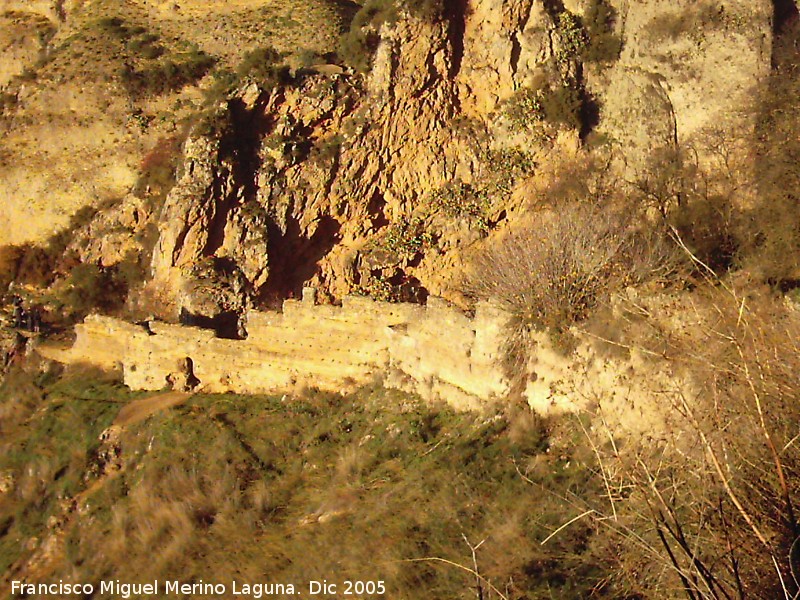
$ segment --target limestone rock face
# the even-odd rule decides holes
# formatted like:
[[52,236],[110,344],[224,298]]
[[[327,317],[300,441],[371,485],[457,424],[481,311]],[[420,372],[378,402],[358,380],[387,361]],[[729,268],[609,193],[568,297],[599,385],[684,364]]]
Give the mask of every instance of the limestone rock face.
[[[198,136],[188,140],[182,178],[169,195],[159,222],[164,223],[153,261],[153,276],[163,281],[174,279],[174,269],[184,269],[204,257],[229,258],[242,270],[256,294],[282,296],[298,292],[304,283],[319,283],[328,293],[341,297],[355,284],[358,251],[367,236],[389,223],[407,218],[418,199],[452,179],[458,166],[471,158],[467,146],[459,146],[447,128],[457,106],[456,89],[451,79],[452,53],[446,25],[408,19],[387,30],[365,93],[356,92],[348,82],[337,75],[310,75],[298,88],[270,94],[247,91],[240,104],[231,104],[224,110],[231,129],[217,142]],[[226,138],[238,145],[226,149]]]
[[542,66],[551,55],[551,25],[541,3],[533,0],[505,0],[498,2],[491,0],[477,0],[469,5],[469,16],[465,19],[463,39],[463,55],[458,76],[463,110],[468,114],[489,115],[496,109],[500,101],[509,98],[519,87],[528,83],[538,67]]
[[73,252],[80,258],[81,262],[95,264],[102,267],[109,267],[117,265],[127,259],[133,259],[141,253],[152,228],[153,216],[150,209],[144,201],[133,194],[129,194],[115,205],[99,212],[97,216],[87,224],[76,231],[68,249]]
[[692,139],[712,127],[747,127],[747,120],[738,114],[747,105],[749,90],[769,73],[771,58],[773,6],[768,0],[725,0],[721,2],[677,0],[618,1],[614,3],[619,17],[618,28],[623,37],[623,50],[619,61],[606,73],[595,73],[591,83],[600,97],[603,106],[601,128],[624,148],[629,164],[641,163],[656,149],[675,143],[691,143]]
[[[431,294],[448,295],[446,271],[458,262],[453,251],[476,240],[468,227],[448,226],[437,232],[440,249],[388,267],[392,257],[373,245],[395,225],[414,221],[428,198],[448,185],[480,182],[488,169],[483,152],[493,144],[538,153],[547,151],[542,143],[503,129],[498,118],[504,102],[548,67],[565,41],[541,3],[530,0],[476,1],[449,7],[446,21],[433,23],[408,15],[383,27],[371,74],[362,92],[337,73],[310,75],[296,88],[268,95],[250,87],[241,94],[241,107],[227,107],[234,130],[257,132],[227,159],[213,141],[189,140],[183,178],[171,193],[162,216],[163,228],[152,270],[166,281],[169,269],[186,267],[207,256],[229,259],[241,270],[256,297],[296,295],[304,284],[316,285],[331,297],[340,298],[362,283],[372,271],[384,277],[419,278]],[[602,106],[600,130],[621,148],[629,169],[639,169],[657,152],[688,140],[706,127],[732,118],[745,101],[747,88],[768,73],[770,57],[770,4],[765,0],[749,3],[735,0],[714,4],[649,0],[645,2],[615,2],[617,31],[623,40],[623,54],[612,67],[585,66],[587,84]],[[473,119],[475,130],[464,133],[455,126],[455,117]],[[586,4],[576,0],[566,8],[582,14]]]
[[[193,138],[188,144],[183,178],[169,196],[162,218],[162,232],[153,263],[153,274],[167,282],[171,268],[181,268],[208,256],[229,258],[240,267],[257,295],[283,297],[297,293],[304,284],[316,285],[331,297],[340,298],[362,283],[375,264],[370,241],[385,235],[391,226],[411,222],[428,197],[449,184],[479,181],[485,169],[474,132],[454,130],[453,118],[467,105],[483,120],[531,74],[536,64],[547,57],[547,36],[536,34],[541,12],[532,2],[515,0],[498,7],[486,2],[474,10],[455,9],[448,21],[433,23],[409,15],[386,27],[363,91],[336,73],[309,75],[298,87],[275,94],[259,94],[249,88],[243,92],[241,106],[226,108],[234,129],[246,121],[249,132],[257,132],[231,163],[220,160],[220,148]],[[434,252],[403,264],[403,272],[385,271],[383,276],[424,277],[431,294],[448,293],[442,270],[454,257]],[[445,248],[475,240],[468,226],[440,233]],[[486,44],[507,28],[503,43]],[[243,151],[252,157],[241,174]],[[204,233],[212,229],[218,237],[212,240]],[[492,98],[482,96],[485,90],[494,90]]]
[[[237,178],[237,169],[230,159],[221,154],[221,141],[202,136],[189,138],[184,147],[185,159],[182,176],[167,197],[157,221],[162,224],[157,244],[153,251],[151,288],[158,288],[160,293],[168,298],[175,317],[183,310],[213,318],[220,311],[241,310],[244,287],[262,284],[266,271],[265,235],[258,237],[259,226],[266,233],[265,223],[260,223],[255,216],[243,213],[246,192],[244,183]],[[216,273],[208,261],[229,259],[228,280],[234,282],[231,290],[215,277]]]
[[[454,299],[453,284],[465,250],[501,222],[513,222],[522,210],[521,182],[550,155],[560,157],[564,132],[541,139],[511,130],[504,122],[505,102],[553,67],[566,44],[553,17],[539,0],[467,0],[447,4],[447,17],[435,23],[407,13],[382,27],[371,74],[363,80],[336,67],[299,72],[294,85],[262,89],[250,81],[219,107],[214,121],[195,128],[186,142],[179,180],[157,214],[137,214],[159,231],[152,258],[150,291],[162,298],[172,319],[183,309],[209,317],[232,309],[242,313],[251,301],[266,303],[297,295],[304,285],[316,285],[328,299],[338,300],[376,279],[408,282],[429,294]],[[769,1],[611,0],[624,50],[614,65],[584,65],[581,76],[601,107],[599,130],[623,150],[627,167],[635,171],[660,149],[689,141],[708,127],[733,118],[746,99],[748,87],[766,74],[770,66],[772,9]],[[23,223],[7,241],[43,238],[65,224],[76,206],[124,197],[137,179],[135,169],[146,149],[166,133],[150,123],[146,137],[120,102],[100,106],[104,95],[58,83],[54,69],[51,85],[21,89],[21,117],[34,121],[24,106],[65,106],[63,114],[36,130],[48,148],[68,130],[81,138],[80,163],[63,166],[46,151],[23,144],[0,180],[0,217]],[[114,230],[113,220],[131,219],[129,207],[102,217],[90,227],[83,254],[109,266],[128,254],[141,225]],[[485,185],[492,170],[511,168],[493,154],[497,150],[526,152],[531,169],[492,188]],[[477,224],[464,216],[461,197],[447,206],[439,192],[470,187],[490,205]],[[190,2],[178,7],[155,0],[145,5],[174,24],[201,17],[205,4]],[[82,2],[32,2],[28,7],[56,21],[80,12]],[[90,104],[93,118],[76,131],[72,112]],[[586,1],[570,0],[563,6],[578,15],[585,11]],[[432,236],[425,239],[412,227],[417,224]],[[573,131],[571,146],[582,144]],[[245,10],[245,0],[229,5]],[[32,168],[49,174],[31,177]],[[173,109],[156,106],[162,115]]]
[[163,226],[153,258],[153,274],[160,278],[169,268],[189,265],[205,255],[210,242],[211,231],[214,226],[220,227],[219,219],[224,221],[226,214],[219,215],[224,209],[223,205],[230,190],[230,167],[219,163],[219,143],[203,137],[189,139],[184,147],[183,175],[168,196],[158,220]]
[[632,67],[617,67],[608,75],[610,83],[603,107],[602,131],[608,131],[620,148],[635,148],[636,152],[625,152],[622,157],[630,166],[633,172],[645,164],[654,153],[663,149],[674,148],[677,142],[677,118],[666,80],[659,74]]

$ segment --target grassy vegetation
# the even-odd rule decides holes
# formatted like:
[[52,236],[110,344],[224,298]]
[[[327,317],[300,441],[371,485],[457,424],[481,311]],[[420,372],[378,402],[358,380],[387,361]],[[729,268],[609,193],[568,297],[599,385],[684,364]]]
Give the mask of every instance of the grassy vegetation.
[[16,561],[30,550],[27,546],[32,537],[41,538],[52,525],[51,517],[60,518],[68,501],[91,481],[91,470],[99,444],[98,436],[108,426],[123,402],[137,395],[98,371],[78,369],[62,376],[50,366],[38,373],[33,365],[29,372],[17,370],[6,376],[0,387],[0,473],[11,476],[14,482],[12,491],[0,495],[0,523],[4,523],[0,537],[0,570],[5,571]]
[[[375,386],[348,397],[312,392],[296,397],[195,396],[189,403],[134,426],[121,437],[123,471],[85,501],[88,508],[68,523],[65,550],[48,576],[58,578],[68,573],[87,581],[108,578],[136,581],[159,578],[296,582],[298,586],[311,579],[383,579],[390,598],[418,598],[421,588],[436,597],[473,598],[479,585],[485,598],[524,598],[604,596],[602,562],[592,554],[593,530],[577,524],[542,546],[541,542],[565,522],[561,496],[569,491],[593,495],[599,483],[590,476],[591,454],[554,426],[527,414],[462,414],[440,406],[427,406],[401,394]],[[2,539],[6,565],[21,554],[22,526],[29,535],[42,535],[47,514],[54,512],[58,492],[65,501],[83,486],[80,471],[88,468],[98,433],[108,422],[116,402],[126,397],[120,389],[85,381],[34,387],[46,408],[42,416],[23,426],[0,460],[0,472],[10,470],[15,475],[16,489],[0,503],[0,521],[13,513],[13,523]],[[50,447],[59,460],[35,458],[29,453],[34,445]],[[44,500],[23,493],[26,485],[48,490]],[[474,570],[471,547],[484,541],[476,553],[478,578],[455,564]],[[53,470],[68,466],[58,485],[53,485]],[[38,516],[35,521],[19,517],[27,511]],[[56,414],[65,416],[56,426],[51,417]]]
[[604,0],[590,0],[587,5],[583,16],[583,21],[589,41],[583,51],[584,60],[591,63],[598,63],[602,64],[612,62],[618,59],[622,48],[622,37],[615,32],[617,15],[615,9]]
[[389,598],[419,599],[421,590],[441,598],[690,598],[778,598],[782,592],[777,566],[791,595],[791,546],[795,538],[798,453],[795,448],[800,355],[793,341],[797,325],[782,305],[760,297],[751,310],[724,289],[706,296],[700,310],[717,317],[712,328],[676,329],[665,357],[678,369],[689,369],[709,394],[707,402],[688,398],[678,390],[662,389],[664,408],[679,429],[660,432],[666,442],[657,444],[618,440],[604,421],[585,418],[542,420],[526,410],[460,414],[374,385],[347,397],[313,391],[287,396],[197,395],[184,405],[132,426],[119,437],[121,470],[81,499],[80,513],[70,501],[98,479],[98,436],[122,403],[136,397],[111,379],[87,371],[65,375],[30,364],[27,372],[13,370],[0,389],[1,474],[14,481],[11,491],[0,496],[0,563],[6,568],[31,552],[24,542],[63,528],[64,547],[37,577],[143,581],[158,579],[306,582],[310,579],[382,579]]

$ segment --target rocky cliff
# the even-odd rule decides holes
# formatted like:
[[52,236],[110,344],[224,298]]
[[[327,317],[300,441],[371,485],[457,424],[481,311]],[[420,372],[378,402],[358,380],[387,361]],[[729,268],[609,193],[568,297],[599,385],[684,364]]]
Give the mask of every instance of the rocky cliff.
[[[217,319],[298,295],[303,285],[314,285],[327,302],[357,291],[379,299],[423,301],[429,293],[460,303],[465,261],[504,229],[528,227],[552,174],[569,162],[607,161],[625,183],[666,152],[690,148],[700,157],[719,126],[746,139],[754,124],[748,91],[770,71],[774,9],[769,1],[639,2],[607,1],[472,0],[458,2],[363,6],[339,50],[346,62],[331,64],[320,40],[311,59],[269,51],[236,57],[222,41],[215,46],[198,23],[182,42],[167,42],[166,33],[202,17],[192,2],[176,12],[161,4],[133,4],[116,20],[98,21],[81,2],[68,6],[66,23],[81,24],[80,44],[109,44],[121,36],[128,74],[69,81],[56,67],[78,43],[59,27],[49,46],[55,59],[42,62],[39,83],[9,83],[15,102],[8,124],[22,123],[55,94],[72,99],[47,123],[16,128],[25,137],[40,128],[44,147],[11,136],[2,203],[7,220],[22,223],[6,232],[8,242],[39,238],[65,224],[76,208],[89,203],[102,209],[88,224],[74,223],[72,251],[83,261],[110,268],[137,255],[146,268],[146,284],[131,291],[130,306],[167,319]],[[129,88],[169,61],[179,73],[190,35],[216,54],[214,71],[170,90]],[[244,23],[270,9],[254,1],[209,7],[209,23],[224,13]],[[101,117],[79,126],[65,113],[83,102]],[[79,137],[81,166],[65,159]],[[92,94],[90,83],[109,92],[105,107]],[[348,6],[337,18],[352,18],[357,6]],[[55,150],[54,135],[64,140],[63,153]],[[347,62],[366,65],[362,74],[348,67]],[[285,31],[301,32],[304,22]]]
[[[683,3],[647,2],[613,4],[604,36],[617,36],[621,54],[593,62],[577,59],[564,14],[581,16],[591,3],[575,2],[556,11],[536,1],[454,3],[440,21],[409,14],[380,26],[380,43],[362,88],[353,77],[323,72],[307,72],[294,85],[262,90],[255,83],[219,108],[225,131],[217,138],[194,134],[185,146],[183,176],[168,197],[160,219],[163,229],[153,260],[154,287],[167,292],[172,311],[197,304],[192,266],[210,257],[236,266],[255,301],[298,293],[304,283],[314,284],[332,299],[356,289],[405,294],[431,293],[457,299],[453,284],[465,249],[505,223],[513,224],[531,203],[538,169],[564,155],[574,155],[588,131],[595,131],[634,173],[660,151],[689,143],[724,121],[746,129],[750,118],[740,115],[748,101],[748,90],[770,72],[771,6],[768,2]],[[599,110],[594,121],[581,121],[573,134],[566,128],[518,122],[513,116],[514,103],[544,80],[577,85]]]

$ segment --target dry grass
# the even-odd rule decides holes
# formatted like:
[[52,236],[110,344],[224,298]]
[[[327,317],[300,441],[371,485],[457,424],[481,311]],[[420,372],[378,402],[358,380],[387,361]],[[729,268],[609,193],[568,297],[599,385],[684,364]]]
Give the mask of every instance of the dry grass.
[[[537,597],[585,597],[605,576],[588,544],[593,530],[579,525],[543,547],[539,544],[565,520],[558,492],[568,485],[592,495],[594,483],[585,479],[580,462],[591,457],[574,449],[569,441],[549,443],[545,422],[523,415],[471,415],[423,405],[410,398],[377,388],[346,398],[309,392],[304,398],[196,397],[185,406],[131,427],[121,439],[123,469],[83,502],[81,517],[72,519],[65,533],[65,550],[45,577],[109,578],[125,580],[174,579],[281,581],[302,585],[310,579],[384,579],[388,598],[418,598],[422,588],[435,597],[474,599],[476,564],[486,599]],[[31,462],[31,477],[19,479],[33,502],[38,490],[51,489],[52,466]],[[33,524],[31,531],[41,535],[43,524]],[[0,523],[8,505],[0,503]]]
[[662,408],[675,429],[662,432],[663,443],[630,443],[623,449],[608,443],[613,433],[602,423],[589,437],[600,451],[597,459],[608,490],[606,503],[588,506],[613,535],[609,540],[609,551],[620,557],[617,571],[623,587],[645,590],[648,598],[671,595],[694,599],[749,598],[759,599],[794,598],[798,591],[796,541],[800,533],[797,520],[800,466],[797,425],[800,420],[800,345],[800,320],[783,303],[766,296],[745,298],[722,288],[695,294],[695,326],[674,332],[670,368],[691,384],[676,382],[674,388],[661,390]]

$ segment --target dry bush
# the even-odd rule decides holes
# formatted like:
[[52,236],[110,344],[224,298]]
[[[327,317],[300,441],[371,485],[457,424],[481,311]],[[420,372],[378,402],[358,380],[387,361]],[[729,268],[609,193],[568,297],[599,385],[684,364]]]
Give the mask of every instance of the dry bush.
[[139,166],[140,175],[133,190],[139,197],[151,199],[154,205],[165,198],[167,194],[176,183],[177,173],[182,157],[182,147],[185,137],[181,135],[174,135],[160,138],[152,148],[144,156]]
[[629,216],[587,204],[573,203],[556,211],[540,213],[542,220],[526,228],[512,232],[476,257],[467,289],[475,297],[495,300],[511,314],[512,320],[508,351],[514,365],[524,355],[529,332],[546,330],[557,336],[564,333],[572,325],[586,318],[594,308],[611,294],[631,285],[655,279],[667,279],[677,271],[680,262],[666,237],[656,232],[648,233],[637,230]]
[[693,599],[750,598],[762,599],[797,598],[800,561],[797,545],[800,534],[796,506],[800,485],[800,453],[797,430],[800,412],[800,320],[781,303],[767,298],[744,299],[729,291],[711,290],[706,297],[697,299],[697,326],[675,334],[672,369],[692,384],[678,383],[670,390],[662,390],[663,405],[675,429],[663,432],[663,443],[631,443],[623,452],[601,445],[612,436],[604,427],[595,439],[602,476],[607,483],[608,501],[591,507],[601,522],[615,534],[608,542],[619,554],[618,572],[621,587],[638,588],[644,597],[663,597],[669,594]]
[[634,180],[627,183],[631,200],[658,214],[662,220],[675,230],[694,256],[720,274],[740,266],[744,254],[743,241],[752,234],[752,227],[742,215],[742,207],[747,203],[748,177],[745,172],[743,140],[736,134],[727,130],[710,128],[696,135],[691,145],[679,148],[664,149],[652,155],[648,165],[639,172]]

